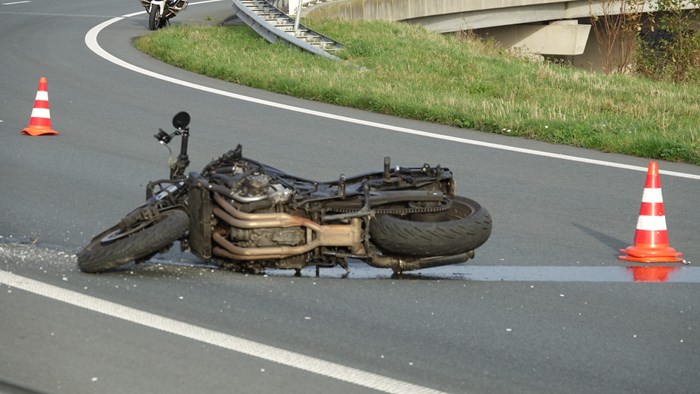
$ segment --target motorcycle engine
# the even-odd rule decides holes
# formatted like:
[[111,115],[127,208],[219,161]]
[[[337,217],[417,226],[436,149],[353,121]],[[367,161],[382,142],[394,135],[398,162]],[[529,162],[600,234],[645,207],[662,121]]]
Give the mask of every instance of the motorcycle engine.
[[260,201],[268,199],[274,204],[287,202],[292,195],[292,190],[288,189],[279,183],[273,182],[271,177],[265,174],[254,173],[245,177],[238,188],[232,196],[235,201],[244,204]]
[[254,174],[245,178],[242,185],[240,190],[243,197],[247,197],[251,198],[262,197],[264,198],[268,193],[268,189],[270,185],[270,180],[269,176],[262,174]]
[[[245,177],[238,188],[232,196],[234,200],[240,204],[240,209],[254,214],[254,206],[270,207],[276,204],[286,202],[291,198],[293,191],[276,182],[268,175],[260,173],[255,173]],[[290,227],[288,228],[257,228],[253,229],[231,228],[229,235],[240,246],[247,247],[286,246],[296,246],[306,243],[306,231],[299,227]]]

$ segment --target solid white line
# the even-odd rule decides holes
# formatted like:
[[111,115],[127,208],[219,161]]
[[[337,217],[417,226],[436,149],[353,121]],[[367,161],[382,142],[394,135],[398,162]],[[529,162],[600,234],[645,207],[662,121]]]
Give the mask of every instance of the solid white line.
[[664,265],[655,263],[655,265],[637,266],[465,266],[463,276],[467,280],[479,281],[512,282],[552,282],[591,283],[622,283],[654,281],[654,274],[658,275],[655,281],[672,283],[700,283],[700,267],[692,267],[685,265]]
[[[111,19],[92,28],[85,36],[85,42],[89,49],[101,57],[117,65],[138,73],[175,84],[222,96],[267,106],[334,120],[429,138],[442,140],[532,155],[622,169],[647,172],[648,168],[612,162],[541,151],[456,137],[364,120],[317,111],[242,95],[181,80],[160,74],[128,63],[112,55],[101,48],[97,41],[98,34],[107,27],[125,18],[144,13],[140,12]],[[689,179],[700,180],[700,175],[670,171],[661,170],[660,174]],[[215,0],[198,3],[190,3],[193,5],[219,1]]]
[[15,5],[20,4],[29,3],[32,1],[16,1],[18,2],[13,2],[3,3],[0,5]]
[[388,393],[442,393],[436,390],[349,367],[266,345],[147,312],[41,282],[5,271],[0,270],[0,283],[35,294],[85,309],[158,330],[234,351],[308,372]]

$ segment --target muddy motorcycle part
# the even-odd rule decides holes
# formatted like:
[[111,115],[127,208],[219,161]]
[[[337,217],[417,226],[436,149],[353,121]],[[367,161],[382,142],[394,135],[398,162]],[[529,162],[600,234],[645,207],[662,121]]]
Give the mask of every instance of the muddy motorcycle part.
[[78,266],[83,272],[94,273],[113,269],[133,261],[139,261],[161,251],[183,236],[189,227],[189,216],[182,209],[172,209],[166,211],[158,212],[156,216],[132,224],[126,228],[121,224],[114,226],[93,238],[91,242],[77,254]]
[[458,255],[472,251],[483,244],[491,234],[492,222],[489,212],[476,201],[461,196],[454,196],[446,218],[428,216],[414,215],[407,217],[383,214],[377,215],[370,225],[370,234],[372,242],[385,254],[422,257],[431,256],[449,256]]
[[166,26],[167,22],[166,14],[168,9],[164,9],[164,11],[161,15],[160,11],[160,7],[154,6],[156,5],[151,5],[149,13],[149,18],[148,22],[149,30],[157,30],[158,28],[162,28]]

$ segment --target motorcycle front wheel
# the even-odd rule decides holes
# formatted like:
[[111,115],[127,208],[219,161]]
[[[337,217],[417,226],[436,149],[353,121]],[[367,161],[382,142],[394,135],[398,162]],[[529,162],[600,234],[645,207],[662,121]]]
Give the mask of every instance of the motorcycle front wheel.
[[78,265],[81,271],[91,273],[101,272],[121,266],[133,261],[142,259],[158,252],[165,248],[178,239],[182,237],[189,227],[189,217],[183,210],[175,209],[161,212],[156,219],[146,225],[139,224],[140,229],[126,236],[121,236],[122,230],[115,226],[94,237],[90,243],[77,254]]
[[377,215],[370,225],[370,238],[383,252],[396,255],[421,257],[434,256],[451,256],[471,251],[482,245],[491,236],[492,222],[489,212],[476,201],[461,196],[454,196],[446,220],[436,220],[417,218],[413,220],[389,215]]
[[159,8],[152,5],[149,15],[149,20],[148,25],[150,30],[155,30],[161,28],[165,26],[167,22],[167,20],[164,16],[159,14]]

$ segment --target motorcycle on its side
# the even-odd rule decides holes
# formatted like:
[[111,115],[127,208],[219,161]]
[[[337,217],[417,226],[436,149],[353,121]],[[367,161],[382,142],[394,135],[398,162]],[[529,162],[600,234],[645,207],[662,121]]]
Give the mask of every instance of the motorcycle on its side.
[[156,30],[164,27],[168,24],[170,19],[180,12],[185,10],[188,5],[188,0],[139,0],[149,15],[148,26],[150,30]]
[[78,267],[85,272],[95,273],[113,269],[131,262],[143,262],[158,253],[166,251],[178,240],[183,251],[189,251],[201,259],[229,269],[247,272],[261,272],[267,269],[295,269],[298,275],[306,266],[325,267],[340,266],[349,272],[347,260],[358,260],[374,267],[392,269],[395,273],[432,267],[462,263],[474,257],[474,250],[483,244],[491,235],[492,223],[489,212],[473,199],[456,195],[452,172],[448,168],[426,164],[416,167],[392,166],[389,158],[385,156],[383,170],[349,177],[340,174],[338,180],[322,182],[296,176],[243,156],[240,145],[207,164],[201,172],[185,173],[190,161],[187,153],[190,115],[181,111],[173,119],[174,132],[169,133],[161,129],[154,137],[165,146],[176,136],[181,137],[180,152],[176,159],[170,159],[170,178],[147,183],[145,203],[124,217],[118,224],[96,236],[77,255]]

